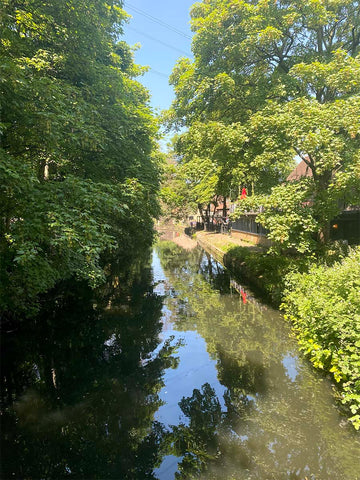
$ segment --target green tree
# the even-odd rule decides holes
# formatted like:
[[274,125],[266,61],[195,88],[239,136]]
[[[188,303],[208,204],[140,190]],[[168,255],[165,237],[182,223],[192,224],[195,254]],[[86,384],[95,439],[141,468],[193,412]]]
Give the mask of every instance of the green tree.
[[175,153],[174,145],[177,140],[177,136],[174,136],[168,146],[168,152],[165,158],[160,195],[162,211],[162,217],[166,219],[174,218],[178,220],[184,220],[190,215],[197,211],[197,204],[191,200],[189,186],[186,181],[186,177],[182,174],[182,170],[179,165],[180,158]]
[[[316,247],[315,237],[322,243],[329,241],[330,222],[346,205],[355,205],[360,203],[360,85],[360,54],[355,58],[350,57],[342,49],[334,53],[331,61],[325,64],[314,62],[310,64],[298,64],[290,70],[290,75],[298,79],[304,94],[283,104],[271,102],[260,112],[252,116],[250,123],[257,151],[255,161],[260,164],[271,159],[280,158],[284,155],[298,155],[307,165],[311,174],[310,178],[300,179],[292,184],[284,184],[273,189],[270,197],[252,198],[242,202],[242,211],[257,204],[263,206],[264,212],[257,218],[270,232],[270,238],[280,246],[295,247],[302,252]],[[327,100],[318,99],[320,91],[326,92]],[[316,92],[316,98],[310,92]]]
[[[193,43],[194,60],[181,59],[175,67],[171,79],[177,96],[166,116],[168,124],[177,127],[187,126],[189,130],[179,144],[179,151],[184,154],[184,162],[192,163],[201,149],[201,156],[209,159],[221,179],[216,187],[216,193],[228,194],[237,190],[240,184],[255,187],[255,193],[270,193],[271,188],[284,181],[294,164],[296,154],[304,159],[313,173],[311,192],[313,207],[309,213],[313,219],[312,233],[317,232],[320,241],[328,240],[327,222],[340,209],[336,200],[351,195],[350,203],[357,200],[354,177],[358,174],[359,142],[359,66],[360,18],[358,1],[309,1],[289,0],[285,1],[265,0],[261,1],[205,0],[192,7],[192,26],[195,33]],[[269,228],[271,221],[259,220]],[[274,208],[269,208],[269,219]]]
[[122,255],[137,241],[140,246],[152,242],[152,217],[158,214],[157,195],[159,184],[159,160],[155,144],[157,128],[148,105],[149,93],[133,78],[142,72],[133,62],[131,50],[120,38],[123,23],[127,17],[121,1],[79,0],[42,2],[38,0],[23,0],[16,2],[6,0],[2,3],[0,44],[1,136],[0,164],[1,184],[0,196],[1,214],[1,310],[9,312],[17,311],[30,313],[38,294],[45,292],[61,279],[73,276],[85,279],[94,285],[103,279],[101,259],[104,252],[115,251]]

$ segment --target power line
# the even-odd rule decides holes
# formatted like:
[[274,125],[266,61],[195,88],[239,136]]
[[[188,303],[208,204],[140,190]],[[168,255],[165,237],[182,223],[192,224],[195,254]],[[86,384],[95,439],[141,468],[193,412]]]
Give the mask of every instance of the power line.
[[153,69],[153,68],[150,67],[150,71],[149,69],[146,73],[153,73],[159,76],[164,77],[168,79],[169,77],[169,75],[163,73]]
[[150,39],[169,48],[174,50],[180,53],[184,54],[188,56],[190,56],[192,55],[187,52],[171,45],[146,33],[142,31],[136,29],[130,26],[125,27]]
[[137,13],[162,26],[190,40],[191,40],[191,37],[187,34],[183,32],[175,27],[151,15],[136,7],[132,5],[126,1],[125,4],[128,7],[133,10]]

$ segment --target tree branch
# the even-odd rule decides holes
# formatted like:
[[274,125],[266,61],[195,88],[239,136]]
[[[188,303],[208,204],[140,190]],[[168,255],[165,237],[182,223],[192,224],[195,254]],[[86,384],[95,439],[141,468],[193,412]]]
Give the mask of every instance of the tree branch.
[[316,168],[313,160],[309,154],[305,154],[308,156],[303,155],[302,153],[297,147],[293,146],[293,148],[297,154],[311,170],[314,176],[316,169]]

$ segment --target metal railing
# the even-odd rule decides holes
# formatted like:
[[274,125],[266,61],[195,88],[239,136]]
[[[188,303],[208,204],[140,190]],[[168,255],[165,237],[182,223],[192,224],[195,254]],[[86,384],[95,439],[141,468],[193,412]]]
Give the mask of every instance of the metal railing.
[[256,222],[256,214],[251,216],[243,216],[232,222],[232,230],[237,231],[263,236],[266,236],[268,232],[263,226]]

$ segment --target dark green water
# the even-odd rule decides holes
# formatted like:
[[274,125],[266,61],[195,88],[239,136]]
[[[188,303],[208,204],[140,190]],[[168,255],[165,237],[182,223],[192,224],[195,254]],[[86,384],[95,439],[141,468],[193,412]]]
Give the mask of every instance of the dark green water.
[[290,480],[360,480],[360,438],[346,423],[336,407],[329,382],[316,373],[299,356],[296,345],[284,320],[275,312],[255,300],[247,290],[246,304],[232,287],[228,273],[200,248],[188,253],[173,244],[162,243],[154,251],[151,264],[134,267],[125,275],[111,275],[106,285],[94,295],[85,286],[77,285],[55,293],[34,323],[27,322],[19,329],[2,334],[2,479],[151,479],[170,480],[176,478]]

